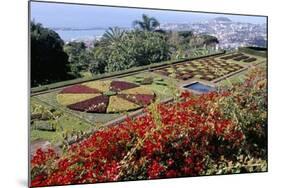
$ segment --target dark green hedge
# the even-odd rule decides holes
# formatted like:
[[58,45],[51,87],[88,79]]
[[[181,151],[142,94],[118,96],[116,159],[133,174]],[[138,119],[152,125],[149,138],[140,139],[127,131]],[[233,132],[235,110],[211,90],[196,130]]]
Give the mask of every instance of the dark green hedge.
[[267,48],[251,47],[241,47],[238,49],[241,53],[242,52],[258,56],[263,57],[267,57]]

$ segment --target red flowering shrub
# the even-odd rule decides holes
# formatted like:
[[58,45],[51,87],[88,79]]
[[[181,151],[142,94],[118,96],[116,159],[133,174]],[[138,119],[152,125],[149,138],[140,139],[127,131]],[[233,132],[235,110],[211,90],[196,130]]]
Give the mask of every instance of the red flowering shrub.
[[[207,156],[212,157],[213,153],[220,155],[227,155],[229,151],[235,151],[239,148],[239,144],[243,139],[243,135],[241,131],[237,130],[232,122],[221,118],[219,112],[211,113],[207,111],[206,106],[211,101],[215,102],[220,95],[213,93],[193,98],[185,98],[183,102],[169,105],[161,105],[157,107],[161,118],[160,126],[151,112],[146,115],[133,121],[128,121],[118,126],[99,131],[80,143],[74,145],[67,151],[67,155],[59,159],[53,161],[54,168],[50,169],[46,165],[46,169],[36,176],[32,182],[32,186],[45,185],[51,185],[113,181],[123,179],[139,179],[184,176],[191,176],[200,175],[207,167],[208,161],[205,160]],[[134,164],[127,167],[122,164],[123,159],[128,164]],[[37,158],[42,154],[36,154],[33,158]],[[188,94],[183,94],[183,96],[188,96]],[[39,165],[35,163],[33,166]]]
[[267,92],[266,70],[261,67],[252,69],[248,74],[244,82],[235,85],[228,90],[229,93],[231,93],[231,97],[225,97],[220,100],[218,108],[220,108],[223,113],[224,117],[238,123],[237,126],[242,130],[246,137],[247,142],[248,146],[248,153],[249,151],[253,154],[258,157],[266,157],[267,153]]
[[32,159],[31,162],[32,169],[31,170],[32,186],[44,186],[44,184],[41,184],[42,180],[43,179],[47,177],[48,173],[49,172],[43,170],[48,166],[49,169],[51,167],[54,160],[57,159],[57,155],[55,153],[52,149],[48,149],[47,151],[43,151],[42,149],[38,149]]
[[[215,92],[194,96],[187,92],[182,94],[180,100],[171,104],[152,105],[145,115],[132,120],[128,119],[127,121],[116,126],[97,131],[88,138],[71,146],[62,157],[58,158],[50,150],[46,153],[39,151],[33,156],[32,165],[32,186],[57,185],[125,180],[148,179],[185,176],[193,176],[209,174],[226,173],[236,173],[242,171],[263,171],[266,165],[261,168],[256,168],[257,164],[253,164],[253,160],[245,159],[242,164],[239,160],[240,156],[244,154],[251,155],[247,150],[248,146],[247,137],[248,132],[244,133],[245,129],[227,113],[224,105],[227,100],[233,97],[231,92],[225,92],[215,93]],[[237,102],[237,105],[242,105],[236,100],[232,100]],[[251,168],[248,168],[248,160]],[[251,104],[257,101],[252,100]],[[234,166],[230,165],[240,163]]]

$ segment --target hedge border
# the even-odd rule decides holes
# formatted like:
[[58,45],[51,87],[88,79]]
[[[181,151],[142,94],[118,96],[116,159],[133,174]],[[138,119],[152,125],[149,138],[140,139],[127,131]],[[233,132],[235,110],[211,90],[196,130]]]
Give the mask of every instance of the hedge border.
[[[262,57],[266,58],[267,56],[267,48],[261,48],[259,49],[264,49],[264,51],[260,51],[252,49],[250,48],[252,47],[240,47],[239,46],[238,51],[243,52],[248,54]],[[258,48],[260,47],[255,47]]]

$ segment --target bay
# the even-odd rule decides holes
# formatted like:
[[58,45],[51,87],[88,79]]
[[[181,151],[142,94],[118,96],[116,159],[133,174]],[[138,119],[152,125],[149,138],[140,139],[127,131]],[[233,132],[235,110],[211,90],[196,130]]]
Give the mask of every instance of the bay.
[[95,29],[91,30],[56,30],[56,31],[59,35],[65,42],[69,41],[78,40],[93,40],[99,38],[104,34],[105,30],[103,29]]

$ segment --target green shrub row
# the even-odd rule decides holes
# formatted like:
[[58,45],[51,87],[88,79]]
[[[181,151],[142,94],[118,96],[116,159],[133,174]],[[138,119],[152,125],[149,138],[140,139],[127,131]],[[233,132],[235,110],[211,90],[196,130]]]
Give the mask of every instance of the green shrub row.
[[[265,57],[266,59],[267,55],[267,50],[266,48],[250,47],[240,47],[238,50],[238,51],[253,55],[263,57]],[[260,50],[254,50],[256,49],[262,49]],[[265,50],[262,50],[263,49]]]

